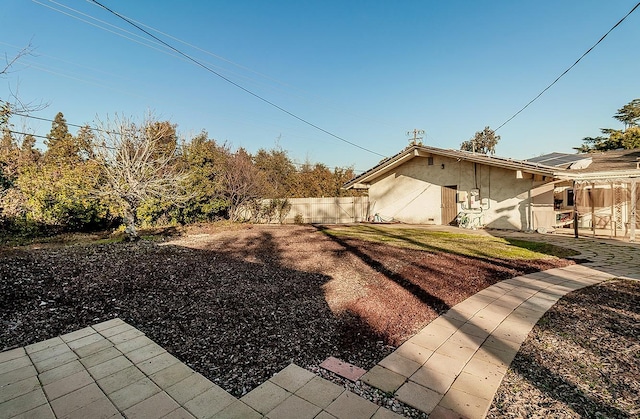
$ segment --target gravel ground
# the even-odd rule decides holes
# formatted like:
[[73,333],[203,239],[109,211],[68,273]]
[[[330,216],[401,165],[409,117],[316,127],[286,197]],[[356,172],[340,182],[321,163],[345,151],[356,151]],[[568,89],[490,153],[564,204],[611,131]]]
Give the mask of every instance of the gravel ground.
[[529,335],[513,362],[494,399],[488,418],[640,418],[640,281],[613,280],[602,284],[574,292],[566,296],[544,315]]
[[[246,393],[292,362],[315,371],[324,359],[333,356],[369,370],[400,343],[450,307],[485,287],[502,279],[569,263],[558,259],[539,261],[486,261],[454,255],[431,253],[348,239],[331,239],[311,226],[257,226],[242,229],[191,231],[190,235],[168,241],[18,248],[0,250],[0,351],[33,343],[115,317],[121,317],[193,368],[236,396]],[[361,384],[344,384],[382,404],[398,403]],[[402,412],[412,416],[411,408]]]

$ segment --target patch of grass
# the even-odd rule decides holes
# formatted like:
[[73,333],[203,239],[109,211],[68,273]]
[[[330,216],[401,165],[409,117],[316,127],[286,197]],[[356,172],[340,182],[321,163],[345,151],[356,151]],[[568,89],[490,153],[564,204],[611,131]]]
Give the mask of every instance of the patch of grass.
[[356,226],[342,227],[322,230],[326,234],[340,238],[352,238],[398,246],[435,252],[443,252],[487,259],[541,259],[553,257],[558,257],[562,258],[579,254],[574,251],[547,244],[473,234],[454,233],[411,228],[397,228],[381,226],[370,226],[360,225]]

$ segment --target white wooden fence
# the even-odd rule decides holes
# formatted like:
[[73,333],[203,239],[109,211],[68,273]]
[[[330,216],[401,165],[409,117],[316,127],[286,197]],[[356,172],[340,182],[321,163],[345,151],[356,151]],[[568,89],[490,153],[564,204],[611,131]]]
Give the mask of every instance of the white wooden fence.
[[337,224],[352,223],[366,221],[369,215],[369,201],[367,196],[359,197],[341,197],[319,198],[291,198],[288,200],[291,204],[291,209],[284,221],[286,223],[294,223],[297,217],[302,219],[302,223]]

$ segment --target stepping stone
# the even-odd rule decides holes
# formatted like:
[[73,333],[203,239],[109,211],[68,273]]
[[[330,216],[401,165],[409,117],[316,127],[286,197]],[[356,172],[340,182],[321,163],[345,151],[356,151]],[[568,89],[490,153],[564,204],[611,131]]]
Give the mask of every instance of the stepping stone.
[[323,368],[351,381],[355,382],[367,372],[363,369],[334,357],[330,357],[322,362],[319,366]]

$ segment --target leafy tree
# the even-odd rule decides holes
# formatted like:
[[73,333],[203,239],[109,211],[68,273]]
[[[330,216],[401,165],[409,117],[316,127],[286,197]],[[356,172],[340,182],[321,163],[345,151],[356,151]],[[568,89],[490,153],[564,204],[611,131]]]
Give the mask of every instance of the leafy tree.
[[266,183],[264,195],[265,198],[278,198],[291,197],[294,189],[296,173],[296,168],[286,151],[278,148],[268,150],[260,149],[254,157],[254,161],[257,168],[262,171],[265,177]]
[[47,148],[44,157],[45,163],[56,164],[77,164],[81,159],[80,153],[81,149],[77,140],[69,131],[67,123],[62,112],[58,112],[53,120],[51,129],[45,141]]
[[620,108],[614,116],[614,118],[623,123],[625,128],[637,126],[640,122],[640,98],[633,100],[627,104]]
[[495,131],[486,126],[483,131],[479,131],[475,133],[474,137],[469,140],[463,142],[460,147],[460,150],[492,155],[495,154],[495,147],[500,140],[500,136],[495,134]]
[[179,214],[176,218],[182,223],[189,223],[199,221],[209,221],[228,216],[228,201],[225,196],[224,175],[224,168],[226,160],[230,154],[229,148],[224,145],[218,145],[215,140],[208,138],[208,134],[203,131],[183,147],[179,165],[183,171],[189,170],[189,181],[187,187],[189,199],[176,209]]
[[620,130],[609,128],[602,128],[601,133],[605,135],[594,137],[589,137],[583,138],[583,145],[573,148],[582,153],[598,151],[604,151],[620,149],[631,149],[640,148],[640,99],[635,99],[630,102],[619,109],[613,118],[624,124],[624,129]]
[[149,114],[140,125],[127,118],[118,117],[99,123],[100,129],[96,131],[97,138],[92,152],[101,170],[100,188],[95,193],[114,203],[123,217],[127,228],[125,230],[132,241],[138,238],[136,227],[138,209],[143,202],[150,199],[158,199],[165,202],[179,202],[187,199],[184,186],[188,174],[176,169],[174,165],[176,158],[175,150],[169,151],[164,140],[170,133],[171,124],[160,124]]

